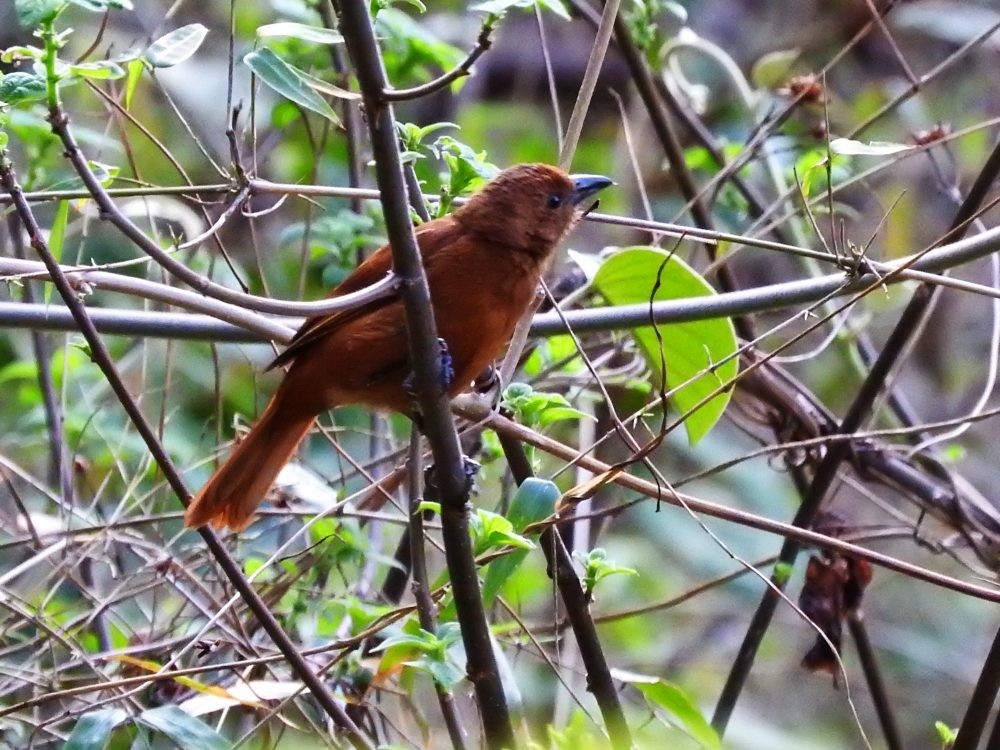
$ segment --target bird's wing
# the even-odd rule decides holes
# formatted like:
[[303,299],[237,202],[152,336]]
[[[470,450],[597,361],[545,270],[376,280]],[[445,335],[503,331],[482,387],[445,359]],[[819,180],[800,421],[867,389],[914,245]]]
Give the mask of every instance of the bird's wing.
[[[289,364],[304,350],[317,340],[324,337],[347,322],[366,315],[399,299],[398,291],[362,305],[327,315],[315,316],[307,319],[298,330],[287,348],[282,352],[267,366],[266,370]],[[384,245],[363,262],[327,296],[333,298],[358,291],[379,281],[392,270],[392,255],[389,245]],[[435,249],[447,243],[458,224],[449,216],[423,224],[415,230],[424,265],[432,262]]]

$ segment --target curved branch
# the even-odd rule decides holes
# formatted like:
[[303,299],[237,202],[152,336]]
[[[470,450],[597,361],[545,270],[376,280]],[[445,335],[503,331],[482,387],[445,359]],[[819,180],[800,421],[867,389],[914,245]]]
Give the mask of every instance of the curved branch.
[[395,102],[411,100],[430,95],[444,88],[460,78],[470,74],[472,65],[491,47],[492,41],[490,37],[498,20],[497,16],[489,14],[483,23],[476,44],[463,61],[450,71],[433,80],[421,85],[405,89],[384,88],[381,95],[382,100],[386,102]]

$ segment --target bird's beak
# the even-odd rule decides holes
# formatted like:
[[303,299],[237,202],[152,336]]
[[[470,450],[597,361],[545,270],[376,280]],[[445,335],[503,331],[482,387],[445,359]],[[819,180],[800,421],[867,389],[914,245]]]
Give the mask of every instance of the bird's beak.
[[574,205],[579,205],[601,190],[609,186],[614,184],[612,180],[606,177],[595,175],[571,175],[570,178],[574,184],[574,188],[571,199]]

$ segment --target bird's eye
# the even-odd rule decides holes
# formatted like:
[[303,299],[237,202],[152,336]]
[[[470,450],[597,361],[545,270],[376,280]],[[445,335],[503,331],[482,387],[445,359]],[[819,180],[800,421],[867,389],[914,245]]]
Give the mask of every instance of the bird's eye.
[[561,205],[562,201],[562,197],[557,194],[553,194],[548,197],[547,202],[548,207],[553,209],[557,208]]

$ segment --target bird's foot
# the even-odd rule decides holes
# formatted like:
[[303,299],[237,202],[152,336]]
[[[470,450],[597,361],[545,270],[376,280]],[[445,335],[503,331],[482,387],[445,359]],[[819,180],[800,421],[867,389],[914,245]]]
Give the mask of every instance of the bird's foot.
[[[462,471],[464,475],[465,485],[465,494],[470,495],[475,491],[475,479],[482,465],[468,456],[462,455]],[[439,487],[437,479],[436,466],[432,465],[426,469],[425,476],[426,494],[428,498],[439,496]]]
[[438,338],[439,354],[439,377],[442,388],[447,391],[454,380],[455,376],[453,365],[453,359],[451,355],[446,341],[442,338]]
[[[455,375],[453,365],[453,360],[446,341],[442,338],[438,338],[437,341],[439,349],[439,368],[438,372],[439,382],[443,390],[447,391],[454,380]],[[412,401],[417,401],[417,393],[415,373],[411,372],[404,378],[402,385],[403,389],[410,397]]]
[[501,381],[499,370],[495,366],[490,365],[475,379],[473,387],[475,392],[483,396],[489,397],[491,404],[491,409],[495,411],[500,402],[503,390],[503,385]]

